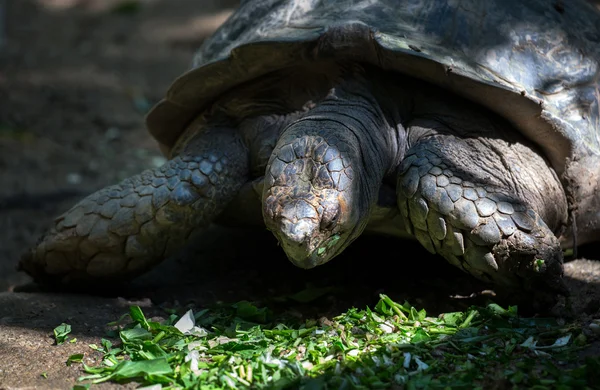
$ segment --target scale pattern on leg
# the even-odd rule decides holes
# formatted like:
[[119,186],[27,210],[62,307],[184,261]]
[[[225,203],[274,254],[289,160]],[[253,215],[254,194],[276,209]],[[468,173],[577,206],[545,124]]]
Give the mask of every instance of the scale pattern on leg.
[[562,276],[562,252],[557,238],[535,211],[515,197],[507,195],[507,188],[465,180],[466,175],[457,170],[432,143],[426,141],[419,143],[411,148],[400,166],[398,180],[398,203],[406,227],[429,252],[443,256],[448,262],[484,281],[490,281],[508,287],[522,287],[526,279],[539,279],[538,275],[548,271],[550,278]]
[[234,130],[226,129],[216,129],[212,134],[208,131],[191,140],[181,155],[174,158],[160,168],[149,170],[92,194],[55,220],[55,225],[39,242],[37,246],[23,256],[19,266],[39,280],[67,282],[90,278],[119,278],[137,275],[163,259],[169,253],[183,246],[190,234],[211,222],[233,197],[247,178],[248,160],[245,149]]

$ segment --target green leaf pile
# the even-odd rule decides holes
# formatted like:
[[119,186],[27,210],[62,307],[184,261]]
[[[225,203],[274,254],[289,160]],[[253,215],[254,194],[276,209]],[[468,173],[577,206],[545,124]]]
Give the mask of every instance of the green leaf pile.
[[582,388],[598,381],[599,359],[591,358],[573,369],[566,365],[575,359],[574,351],[585,341],[580,329],[575,325],[562,326],[554,319],[518,317],[516,307],[503,308],[495,304],[471,308],[464,312],[445,313],[435,318],[407,303],[400,304],[383,294],[375,308],[353,309],[331,319],[299,321],[282,317],[274,320],[270,309],[257,307],[249,302],[240,302],[230,307],[196,312],[189,311],[179,317],[172,314],[164,323],[149,321],[137,305],[130,308],[131,323],[119,332],[120,342],[116,348],[109,340],[103,339],[102,346],[91,346],[102,353],[102,363],[97,367],[83,366],[88,375],[79,378],[90,383],[133,380],[157,389],[277,389],[292,388],[315,389],[382,389],[386,388],[429,389],[472,389],[496,383],[501,388],[563,389]]

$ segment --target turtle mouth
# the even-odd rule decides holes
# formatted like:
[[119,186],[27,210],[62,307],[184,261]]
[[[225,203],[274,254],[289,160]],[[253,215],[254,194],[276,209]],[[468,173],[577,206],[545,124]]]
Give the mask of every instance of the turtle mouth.
[[337,234],[323,241],[320,241],[320,245],[316,245],[317,243],[313,242],[303,248],[301,244],[295,247],[293,243],[290,245],[290,240],[280,240],[289,260],[297,267],[305,269],[310,269],[321,265],[327,262],[337,255],[339,247],[335,244],[340,240],[341,236]]
[[[288,203],[283,207],[281,212],[266,221],[268,227],[274,234],[291,262],[301,268],[310,269],[325,263],[336,256],[345,240],[340,232],[340,226],[326,219],[327,212],[318,213],[307,201],[297,200]],[[322,210],[323,206],[318,208]]]
[[341,237],[342,236],[338,234],[336,234],[331,237],[327,239],[311,253],[310,258],[310,264],[312,264],[311,268],[322,264],[328,261],[334,257],[339,253],[339,248],[340,248],[337,244]]

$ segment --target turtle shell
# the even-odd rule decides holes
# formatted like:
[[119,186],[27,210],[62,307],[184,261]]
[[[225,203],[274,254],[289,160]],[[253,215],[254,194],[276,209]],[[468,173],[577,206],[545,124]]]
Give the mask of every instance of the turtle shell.
[[195,56],[190,70],[175,80],[163,100],[154,107],[147,117],[147,127],[164,149],[170,149],[190,121],[209,105],[216,97],[240,84],[275,71],[304,62],[326,60],[367,62],[387,70],[393,70],[433,83],[486,106],[512,122],[520,131],[540,145],[559,174],[565,171],[568,161],[600,153],[600,9],[585,0],[558,1],[554,0],[303,0],[255,0],[243,2],[225,23],[204,43]]

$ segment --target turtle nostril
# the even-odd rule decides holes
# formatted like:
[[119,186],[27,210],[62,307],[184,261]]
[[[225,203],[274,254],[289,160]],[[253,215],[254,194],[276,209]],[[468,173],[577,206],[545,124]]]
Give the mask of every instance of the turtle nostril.
[[334,229],[339,219],[340,215],[340,210],[339,205],[334,209],[326,209],[321,219],[320,226],[320,231],[328,230],[330,231]]

